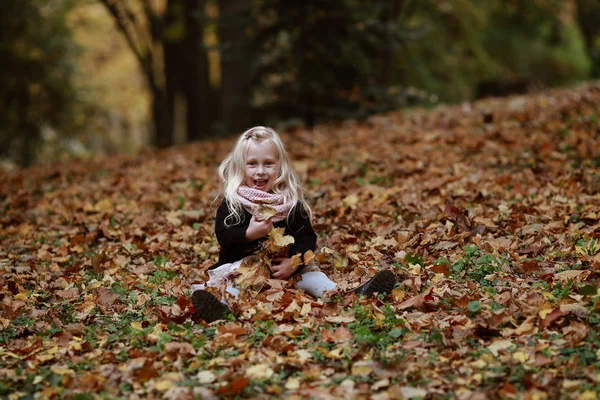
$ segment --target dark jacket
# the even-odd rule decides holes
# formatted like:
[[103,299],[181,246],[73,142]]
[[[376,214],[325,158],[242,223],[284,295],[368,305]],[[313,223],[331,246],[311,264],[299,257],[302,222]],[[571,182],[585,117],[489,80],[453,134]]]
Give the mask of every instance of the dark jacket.
[[[213,269],[225,264],[237,261],[260,250],[261,244],[266,238],[266,236],[251,242],[247,240],[245,235],[251,219],[251,214],[244,209],[242,220],[239,224],[226,227],[225,220],[230,213],[227,201],[223,200],[218,208],[215,223],[215,232],[219,243],[221,247],[218,262],[208,269]],[[298,254],[303,255],[306,251],[310,250],[314,251],[316,247],[316,235],[313,229],[307,213],[299,203],[294,208],[288,218],[274,223],[274,227],[285,227],[285,234],[294,237],[295,242],[290,245],[289,257]],[[302,266],[294,273],[301,272]]]

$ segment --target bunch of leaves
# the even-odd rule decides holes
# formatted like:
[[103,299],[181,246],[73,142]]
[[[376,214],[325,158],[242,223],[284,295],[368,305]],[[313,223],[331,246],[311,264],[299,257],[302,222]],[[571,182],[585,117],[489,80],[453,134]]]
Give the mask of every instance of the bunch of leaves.
[[266,285],[271,278],[272,268],[272,263],[275,258],[285,257],[289,250],[289,246],[294,243],[294,237],[284,234],[285,229],[281,227],[272,229],[269,233],[266,239],[261,245],[261,250],[254,255],[250,256],[244,258],[240,266],[236,271],[236,276],[235,281],[236,285],[244,289],[246,288],[261,289]]

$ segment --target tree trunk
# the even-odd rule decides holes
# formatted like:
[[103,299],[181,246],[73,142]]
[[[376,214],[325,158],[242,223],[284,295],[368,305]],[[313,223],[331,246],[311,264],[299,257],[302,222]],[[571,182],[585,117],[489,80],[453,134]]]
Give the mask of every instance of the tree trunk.
[[131,3],[110,0],[99,0],[113,17],[118,28],[124,36],[130,48],[137,59],[144,75],[152,98],[153,133],[150,140],[153,146],[166,147],[173,145],[173,103],[170,99],[171,94],[166,77],[166,61],[169,56],[165,44],[164,29],[165,16],[160,14],[145,0],[140,0],[139,4],[144,12],[142,17],[138,18],[131,7]]
[[182,13],[183,7],[182,0],[169,0],[163,18],[163,52],[165,71],[165,82],[166,104],[168,108],[173,129],[173,142],[178,144],[184,141],[187,133],[186,109],[185,100],[181,101],[183,94],[185,83],[185,71],[183,67],[184,62],[183,55],[185,50],[182,45],[184,35],[174,35],[169,32],[184,31],[178,27],[183,26],[183,17]]
[[215,119],[216,112],[215,103],[209,81],[209,71],[207,51],[204,45],[203,26],[200,18],[203,14],[205,0],[185,0],[185,36],[183,46],[185,54],[183,56],[183,87],[187,103],[187,140],[195,140],[208,137]]
[[154,132],[153,145],[159,148],[165,148],[173,145],[173,122],[172,115],[170,112],[166,94],[165,92],[155,87],[152,90],[152,106],[153,116]]
[[[394,82],[394,74],[396,70],[395,55],[395,51],[389,47],[384,50],[381,50],[379,56],[381,70],[380,70],[382,82],[386,84],[390,84]],[[404,5],[404,0],[387,0],[387,11],[385,14],[385,24],[399,24],[398,20]]]
[[250,26],[251,10],[251,3],[246,0],[219,0],[220,12],[218,30],[221,49],[221,77],[219,121],[220,128],[227,133],[246,129],[251,123],[251,94],[252,62],[251,57],[253,53],[249,44],[250,39],[245,31]]

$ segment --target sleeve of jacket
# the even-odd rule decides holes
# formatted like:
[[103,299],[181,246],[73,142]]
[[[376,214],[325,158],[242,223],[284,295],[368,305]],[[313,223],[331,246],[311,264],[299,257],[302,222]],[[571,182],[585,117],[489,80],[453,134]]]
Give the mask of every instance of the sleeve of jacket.
[[317,236],[312,226],[307,212],[298,204],[295,208],[294,213],[289,222],[288,225],[290,233],[295,239],[294,243],[290,247],[290,257],[296,254],[300,254],[302,256],[306,251],[311,250],[315,252]]
[[228,248],[236,246],[244,246],[248,244],[248,241],[246,237],[246,231],[249,225],[249,219],[245,217],[245,214],[242,215],[243,220],[239,224],[227,227],[225,224],[225,219],[230,213],[227,202],[223,199],[217,211],[215,223],[215,231],[218,242],[224,248]]

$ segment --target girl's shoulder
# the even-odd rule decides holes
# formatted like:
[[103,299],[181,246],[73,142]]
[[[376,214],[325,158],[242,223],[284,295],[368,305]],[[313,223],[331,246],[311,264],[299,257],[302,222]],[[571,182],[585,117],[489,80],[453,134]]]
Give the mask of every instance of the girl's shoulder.
[[294,218],[306,219],[310,219],[311,211],[306,204],[301,201],[297,201],[295,205],[293,207],[291,211],[290,216]]

